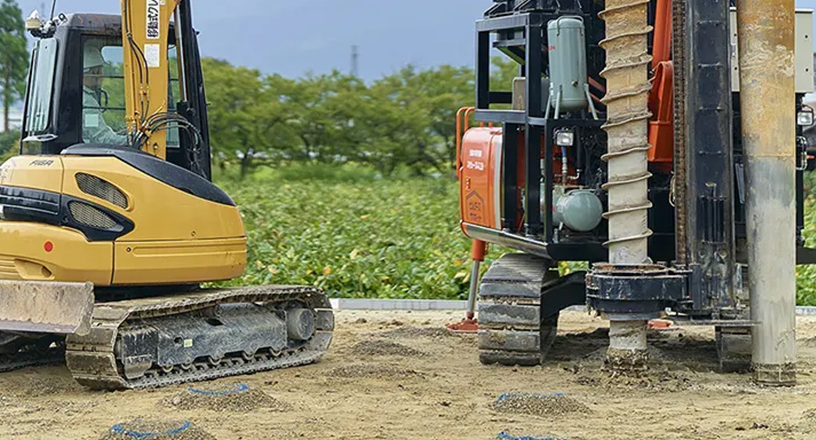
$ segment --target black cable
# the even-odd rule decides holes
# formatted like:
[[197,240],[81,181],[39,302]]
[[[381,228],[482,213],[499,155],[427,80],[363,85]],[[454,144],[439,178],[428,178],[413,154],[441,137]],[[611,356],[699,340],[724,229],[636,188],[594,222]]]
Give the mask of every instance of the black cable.
[[[173,112],[162,112],[147,116],[147,111],[150,107],[150,95],[148,94],[145,107],[145,99],[140,95],[141,120],[134,138],[135,147],[141,149],[154,133],[175,129],[182,130],[188,134],[196,147],[200,147],[203,137],[199,129],[184,117]],[[132,22],[130,14],[130,0],[125,0],[125,14],[123,21],[128,42],[137,61],[140,85],[150,85],[150,71],[145,54],[135,42],[131,33]],[[195,164],[200,168],[199,161],[190,156],[190,162]],[[198,150],[199,148],[191,149],[191,154]]]
[[185,118],[175,113],[169,112],[163,112],[151,116],[146,123],[142,130],[137,136],[137,145],[140,147],[148,140],[151,135],[157,132],[164,131],[176,128],[184,130],[190,134],[194,144],[199,147],[202,139],[201,133],[195,125],[191,123]]

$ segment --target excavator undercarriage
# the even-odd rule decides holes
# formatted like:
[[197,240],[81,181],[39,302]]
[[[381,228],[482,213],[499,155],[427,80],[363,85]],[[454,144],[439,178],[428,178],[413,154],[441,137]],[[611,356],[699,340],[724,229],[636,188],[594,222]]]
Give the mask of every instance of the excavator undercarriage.
[[325,353],[331,341],[334,324],[331,306],[326,296],[315,288],[292,286],[265,286],[195,292],[184,294],[97,304],[94,310],[90,333],[84,336],[69,335],[66,342],[66,359],[68,367],[78,382],[91,388],[106,389],[159,387],[189,381],[198,381],[306,364],[316,361]]
[[[334,328],[334,317],[328,297],[318,289],[302,286],[264,286],[228,289],[199,289],[194,287],[176,288],[176,294],[168,294],[169,288],[158,289],[160,296],[146,296],[143,289],[99,289],[97,296],[111,301],[100,301],[85,310],[85,316],[73,315],[80,321],[56,320],[34,322],[38,317],[21,309],[3,309],[1,321],[3,328],[15,327],[14,322],[26,321],[27,332],[0,332],[0,373],[26,367],[65,362],[76,380],[91,389],[127,389],[152,388],[193,381],[199,381],[307,364],[319,360],[330,345]],[[29,292],[37,285],[38,293],[26,297],[37,302],[74,288],[93,295],[92,286],[78,284],[1,282],[0,293],[4,298],[22,297],[10,293],[23,287]],[[136,299],[112,301],[125,294]],[[66,335],[55,333],[58,328],[70,333]],[[65,306],[62,310],[77,310]]]

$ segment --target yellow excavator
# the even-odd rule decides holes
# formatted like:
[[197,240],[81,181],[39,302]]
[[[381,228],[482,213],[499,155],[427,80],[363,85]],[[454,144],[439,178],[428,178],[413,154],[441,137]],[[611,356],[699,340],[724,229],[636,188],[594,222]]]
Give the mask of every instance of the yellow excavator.
[[207,283],[238,278],[246,267],[247,239],[239,210],[231,198],[211,182],[211,157],[203,76],[189,0],[121,0],[122,15],[64,14],[41,20],[35,11],[25,24],[36,40],[30,66],[19,155],[0,166],[0,371],[64,359],[76,381],[95,389],[150,388],[312,363],[320,358],[330,346],[335,319],[327,295],[310,286],[262,286],[231,289],[203,288]]

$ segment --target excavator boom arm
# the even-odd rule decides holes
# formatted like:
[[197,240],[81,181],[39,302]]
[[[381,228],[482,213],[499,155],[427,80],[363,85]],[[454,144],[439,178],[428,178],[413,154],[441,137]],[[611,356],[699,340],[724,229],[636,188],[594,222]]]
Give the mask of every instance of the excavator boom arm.
[[168,51],[168,35],[170,31],[170,21],[181,0],[121,0],[122,8],[122,32],[125,86],[126,118],[130,143],[148,153],[163,159],[167,158],[165,130],[172,120],[172,115],[168,113],[169,64],[167,55]]

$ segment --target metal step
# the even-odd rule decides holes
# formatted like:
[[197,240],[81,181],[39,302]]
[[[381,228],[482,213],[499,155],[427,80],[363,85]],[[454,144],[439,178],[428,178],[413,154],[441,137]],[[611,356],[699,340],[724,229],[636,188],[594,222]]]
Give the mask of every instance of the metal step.
[[721,371],[726,373],[735,372],[742,372],[749,371],[751,367],[752,355],[752,337],[750,327],[718,327],[715,328],[717,354]]

